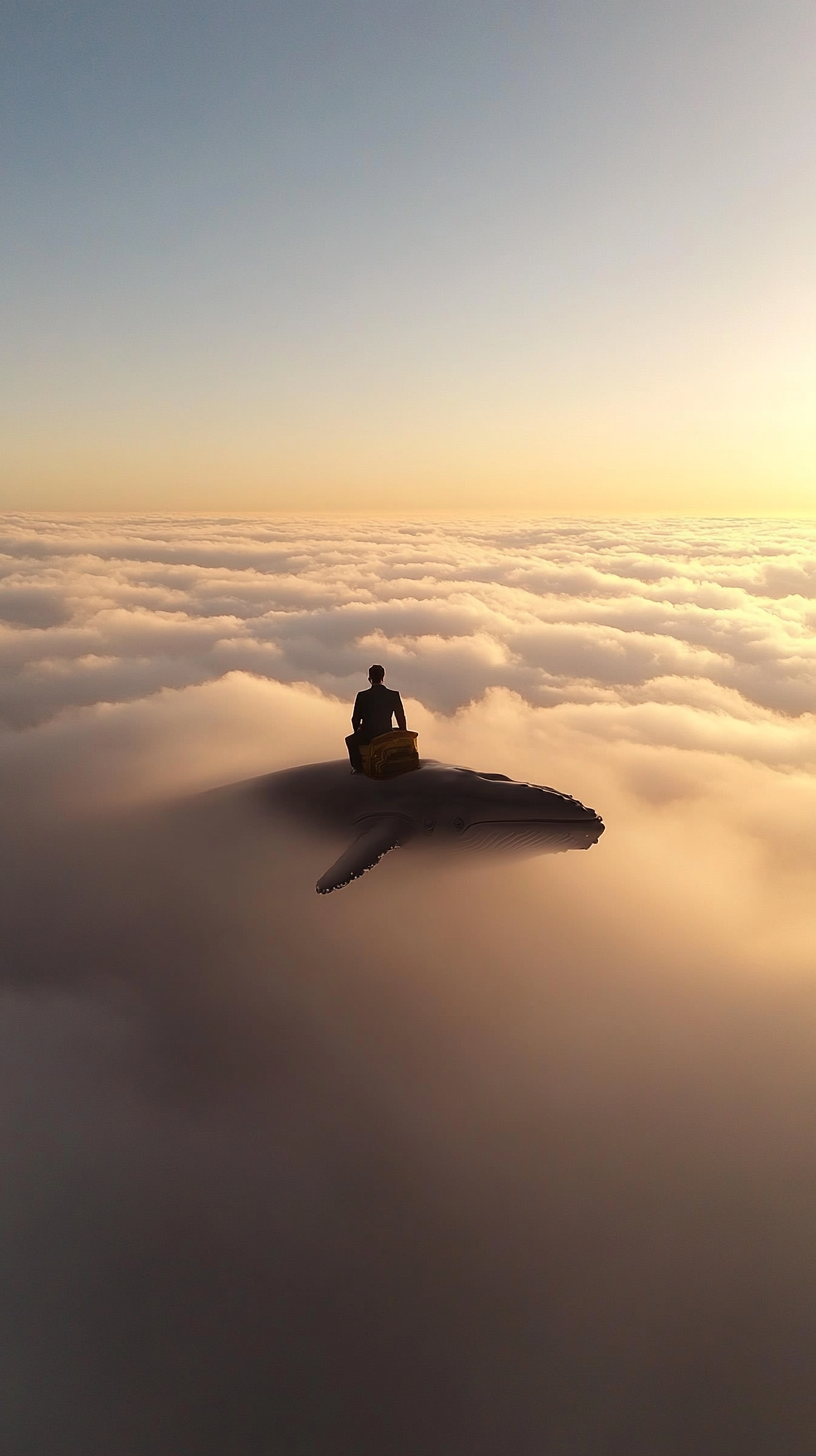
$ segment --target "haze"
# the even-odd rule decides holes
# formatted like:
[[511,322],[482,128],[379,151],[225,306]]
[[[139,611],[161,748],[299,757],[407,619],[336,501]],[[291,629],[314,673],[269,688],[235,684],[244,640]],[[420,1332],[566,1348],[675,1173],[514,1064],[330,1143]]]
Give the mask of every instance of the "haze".
[[[347,1456],[632,1456],[809,1456],[816,1445],[813,1228],[816,1219],[814,909],[816,542],[807,523],[689,521],[349,522],[169,517],[6,518],[0,543],[2,862],[2,1346],[7,1385],[0,1416],[2,1450],[34,1456]],[[511,866],[443,867],[395,851],[362,880],[326,899],[312,888],[334,849],[263,812],[243,786],[253,774],[339,755],[353,692],[372,659],[385,659],[427,756],[561,787],[602,812],[608,829],[595,849]]]

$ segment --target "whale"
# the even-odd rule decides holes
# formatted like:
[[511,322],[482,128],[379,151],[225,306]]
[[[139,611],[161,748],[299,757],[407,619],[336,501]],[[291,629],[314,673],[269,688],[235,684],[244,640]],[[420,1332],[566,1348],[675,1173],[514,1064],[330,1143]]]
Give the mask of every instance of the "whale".
[[317,894],[325,895],[345,887],[375,867],[388,852],[413,844],[441,849],[458,855],[520,857],[590,848],[597,843],[605,827],[599,815],[570,795],[550,787],[513,780],[503,773],[487,773],[423,758],[417,769],[390,779],[376,780],[360,773],[350,775],[347,760],[297,766],[268,775],[258,784],[258,792],[268,806],[315,830],[348,836],[347,846],[316,883]]

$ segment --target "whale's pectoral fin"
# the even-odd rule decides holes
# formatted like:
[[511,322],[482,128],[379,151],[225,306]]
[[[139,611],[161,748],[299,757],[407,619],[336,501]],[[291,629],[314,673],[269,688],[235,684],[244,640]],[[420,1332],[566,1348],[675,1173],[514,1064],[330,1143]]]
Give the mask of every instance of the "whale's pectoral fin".
[[316,887],[317,893],[326,894],[343,887],[375,866],[387,852],[404,844],[413,836],[414,830],[411,821],[399,815],[380,815],[361,822],[359,835],[318,881]]

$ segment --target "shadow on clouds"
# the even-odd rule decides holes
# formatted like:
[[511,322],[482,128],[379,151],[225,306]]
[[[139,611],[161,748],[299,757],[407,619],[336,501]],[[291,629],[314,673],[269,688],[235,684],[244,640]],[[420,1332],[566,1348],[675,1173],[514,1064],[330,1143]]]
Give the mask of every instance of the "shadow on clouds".
[[583,914],[582,856],[552,879],[551,864],[441,872],[392,854],[375,875],[325,903],[312,890],[327,844],[274,824],[245,790],[47,827],[7,855],[4,921],[7,1203],[3,1318],[13,1377],[3,1416],[7,1451],[103,1453],[432,1452],[723,1452],[805,1450],[816,1429],[812,1368],[816,1175],[804,1109],[815,1095],[813,987],[724,978],[722,965],[683,965],[685,946],[664,947],[648,910],[625,945],[601,910]]

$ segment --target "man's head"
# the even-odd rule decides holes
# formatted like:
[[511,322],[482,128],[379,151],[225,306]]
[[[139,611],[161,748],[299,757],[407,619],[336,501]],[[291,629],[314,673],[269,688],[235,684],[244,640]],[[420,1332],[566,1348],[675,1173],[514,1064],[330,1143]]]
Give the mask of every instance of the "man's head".
[[372,685],[382,684],[385,674],[385,670],[381,665],[375,664],[370,667],[368,674],[368,678]]

